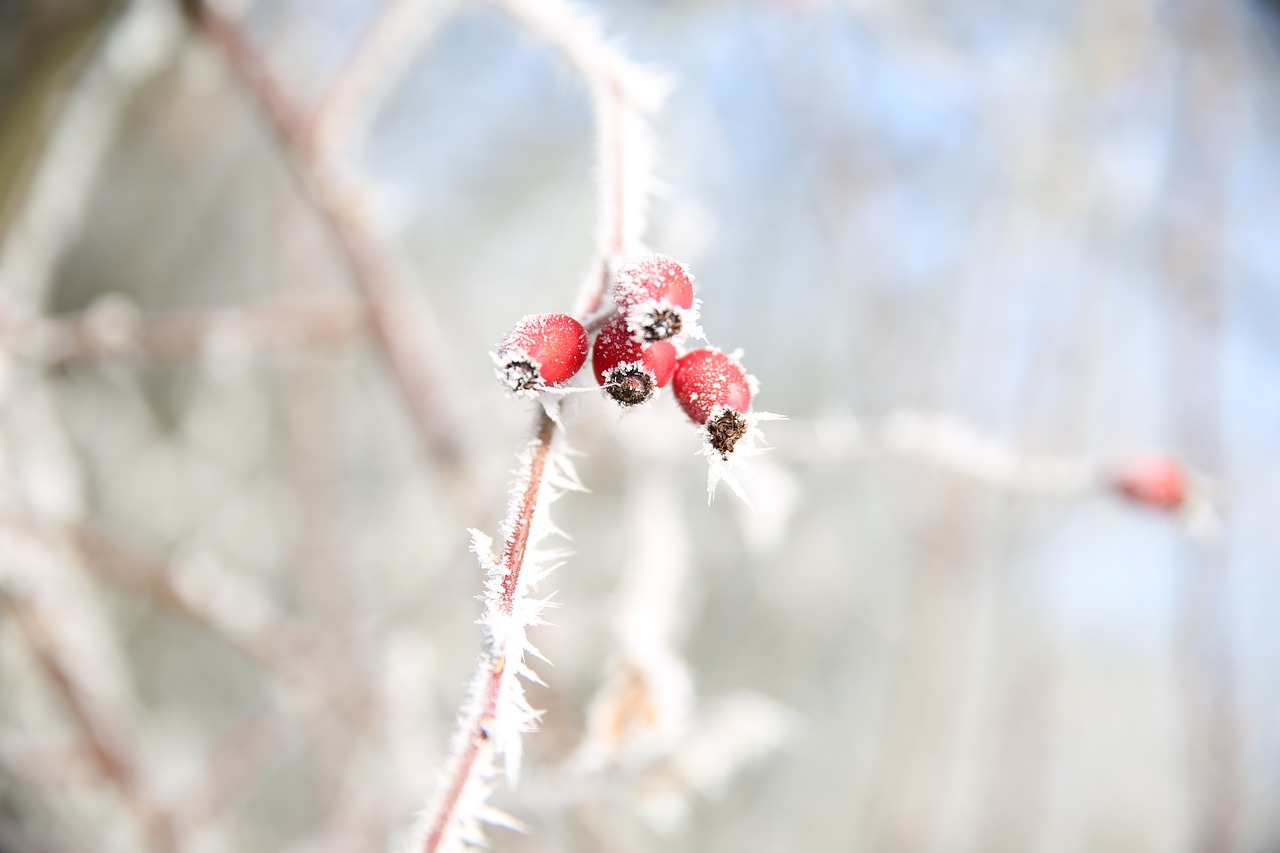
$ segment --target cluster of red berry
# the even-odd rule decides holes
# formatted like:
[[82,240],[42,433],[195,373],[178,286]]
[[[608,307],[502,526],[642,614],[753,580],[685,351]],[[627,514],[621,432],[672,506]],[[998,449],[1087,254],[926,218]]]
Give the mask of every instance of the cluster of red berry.
[[599,385],[622,407],[634,407],[649,402],[660,389],[672,384],[676,399],[688,416],[703,429],[708,445],[725,460],[749,428],[748,420],[754,381],[734,358],[714,348],[693,349],[681,355],[678,349],[688,337],[701,335],[692,277],[681,263],[662,255],[652,255],[619,268],[609,294],[616,309],[602,323],[592,345],[586,327],[567,314],[547,313],[526,316],[498,342],[498,377],[514,394],[531,396],[561,387],[578,373],[590,352],[593,372]]

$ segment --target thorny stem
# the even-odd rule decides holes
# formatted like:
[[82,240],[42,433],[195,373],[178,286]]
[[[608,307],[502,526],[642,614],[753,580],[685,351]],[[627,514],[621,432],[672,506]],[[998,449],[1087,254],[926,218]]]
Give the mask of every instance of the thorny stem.
[[[631,190],[626,181],[626,111],[632,108],[626,101],[623,88],[612,79],[598,86],[595,104],[602,129],[601,142],[602,176],[608,185],[601,192],[602,241],[597,268],[589,277],[578,300],[576,314],[585,322],[601,308],[615,261],[633,248],[627,245],[627,193]],[[504,658],[487,650],[480,660],[484,684],[479,701],[463,724],[466,738],[449,769],[446,783],[422,843],[422,853],[435,853],[445,839],[465,787],[472,774],[488,735],[486,728],[496,713],[506,662]],[[528,479],[520,500],[511,506],[507,521],[508,537],[503,549],[502,564],[505,569],[500,605],[504,615],[511,615],[527,548],[530,528],[537,510],[542,478],[555,434],[555,424],[547,413],[540,415],[530,457]]]
[[[600,311],[617,261],[637,249],[629,235],[642,224],[631,220],[631,194],[639,195],[642,188],[631,185],[631,161],[638,156],[629,140],[628,118],[638,115],[638,82],[644,78],[625,58],[604,48],[603,42],[567,24],[572,8],[555,2],[528,3],[523,0],[505,0],[501,5],[563,52],[591,88],[599,133],[600,203],[598,256],[576,300],[575,315],[587,326]],[[424,853],[436,853],[444,842],[489,735],[487,728],[495,717],[507,662],[500,649],[490,647],[482,651],[472,703],[458,729],[461,746],[457,747],[419,849]],[[504,569],[499,607],[505,617],[513,614],[531,528],[538,505],[544,473],[555,436],[555,424],[549,413],[540,414],[530,452],[525,489],[509,508],[501,564]],[[642,106],[655,107],[661,96]]]
[[[481,697],[466,723],[466,742],[456,756],[445,789],[421,847],[423,853],[435,853],[445,836],[456,810],[464,788],[471,776],[483,745],[488,738],[487,726],[496,714],[506,659],[495,649],[487,649],[482,655],[481,668],[487,671]],[[555,423],[545,411],[539,415],[537,430],[529,460],[526,486],[519,500],[509,507],[506,527],[510,531],[503,549],[502,562],[505,572],[503,579],[500,606],[504,615],[513,614],[518,585],[547,462],[555,436]]]
[[426,337],[419,333],[422,313],[395,264],[360,212],[363,202],[358,189],[343,181],[319,158],[311,144],[311,121],[267,66],[266,62],[236,22],[209,8],[202,0],[182,0],[182,5],[211,45],[216,48],[245,92],[254,100],[287,153],[310,203],[334,239],[371,314],[374,335],[429,453],[453,476],[461,475],[465,462],[461,432],[457,427],[444,377],[433,367],[442,363]]

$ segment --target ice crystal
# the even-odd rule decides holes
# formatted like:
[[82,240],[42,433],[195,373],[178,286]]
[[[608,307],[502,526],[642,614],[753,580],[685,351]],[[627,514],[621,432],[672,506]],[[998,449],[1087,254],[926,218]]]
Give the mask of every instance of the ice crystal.
[[628,408],[642,405],[648,402],[655,396],[657,381],[653,371],[649,369],[639,360],[620,364],[604,372],[604,386],[610,397],[623,406]]
[[[528,703],[521,680],[543,683],[527,661],[530,656],[547,660],[529,640],[528,629],[544,624],[543,612],[555,602],[530,595],[538,585],[559,563],[565,552],[541,548],[547,537],[558,532],[549,517],[549,506],[564,491],[584,491],[566,451],[552,437],[529,516],[522,515],[541,442],[535,439],[521,456],[520,470],[511,493],[511,511],[502,526],[504,545],[500,555],[493,553],[494,539],[479,530],[471,530],[471,548],[485,574],[482,614],[477,623],[483,627],[484,645],[459,723],[450,761],[434,806],[423,814],[422,827],[431,827],[444,812],[448,817],[440,850],[460,850],[467,845],[484,845],[483,823],[518,827],[514,820],[486,805],[496,776],[502,772],[513,785],[521,769],[522,735],[535,730],[541,714]],[[448,780],[458,778],[457,766],[473,752],[472,769],[463,779],[454,802],[449,802]],[[528,525],[522,562],[516,544],[524,524]]]
[[[708,459],[708,504],[712,501],[719,483],[724,481],[735,494],[750,508],[754,509],[752,502],[735,473],[735,468],[739,472],[744,468],[747,459],[769,450],[758,424],[763,421],[786,419],[782,415],[766,412],[754,412],[740,413],[721,405],[713,409],[706,424],[699,430],[703,443],[699,453]],[[725,450],[729,433],[736,434]],[[732,413],[735,417],[726,421],[725,413]]]
[[699,323],[702,300],[694,298],[691,308],[683,308],[666,299],[648,298],[625,308],[627,327],[634,341],[647,344],[666,339],[676,345],[681,345],[691,339],[705,339],[705,335]]

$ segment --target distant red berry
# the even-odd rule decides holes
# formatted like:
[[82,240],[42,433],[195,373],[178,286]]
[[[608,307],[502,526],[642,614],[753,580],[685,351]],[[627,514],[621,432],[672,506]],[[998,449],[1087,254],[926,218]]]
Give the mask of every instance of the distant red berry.
[[751,399],[750,383],[745,372],[737,362],[718,350],[700,349],[689,352],[679,359],[673,382],[673,388],[677,400],[686,413],[694,422],[705,426],[711,446],[727,458],[736,443],[747,432],[747,422],[743,415],[750,409]]
[[[628,319],[628,324],[636,338],[642,342],[652,342],[666,340],[684,332],[694,305],[693,279],[684,266],[671,258],[656,254],[624,265],[617,272],[611,293],[614,301]],[[692,319],[696,322],[696,313]]]
[[666,386],[671,380],[676,367],[676,349],[667,340],[644,344],[633,340],[624,315],[615,315],[603,327],[597,336],[592,353],[592,366],[597,379],[615,401],[625,406],[639,405],[651,399],[658,389]]
[[589,347],[587,333],[580,323],[568,315],[556,313],[543,313],[524,316],[498,343],[498,357],[500,365],[500,378],[514,392],[526,392],[563,383],[575,375],[585,362]]
[[1113,488],[1122,495],[1135,502],[1165,511],[1175,510],[1185,502],[1187,491],[1187,478],[1184,470],[1178,461],[1167,457],[1150,457],[1132,461],[1118,470],[1112,482]]

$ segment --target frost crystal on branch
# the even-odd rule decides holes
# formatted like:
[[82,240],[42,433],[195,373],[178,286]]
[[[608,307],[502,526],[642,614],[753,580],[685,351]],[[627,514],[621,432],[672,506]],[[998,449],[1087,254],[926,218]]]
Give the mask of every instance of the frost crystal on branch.
[[518,826],[512,819],[485,805],[496,775],[502,771],[513,785],[520,769],[523,734],[535,730],[540,713],[529,705],[520,678],[543,683],[527,663],[526,655],[546,659],[528,639],[527,629],[544,623],[542,612],[552,604],[548,598],[533,598],[530,594],[555,566],[564,553],[539,549],[539,545],[556,530],[549,517],[549,506],[563,491],[583,489],[564,448],[556,447],[554,421],[544,416],[536,437],[521,456],[520,474],[512,491],[509,512],[502,526],[504,541],[501,556],[494,556],[492,537],[472,529],[472,548],[485,572],[482,615],[478,621],[484,632],[484,643],[437,800],[424,816],[421,841],[412,848],[427,851],[462,849],[463,845],[483,845],[482,823]]

